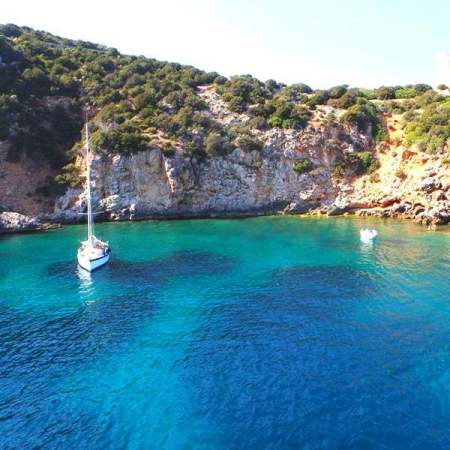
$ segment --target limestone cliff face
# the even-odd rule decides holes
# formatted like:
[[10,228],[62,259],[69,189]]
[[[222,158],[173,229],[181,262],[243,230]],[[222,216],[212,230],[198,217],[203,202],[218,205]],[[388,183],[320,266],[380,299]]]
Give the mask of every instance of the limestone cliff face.
[[[385,217],[403,217],[413,219],[426,225],[447,224],[450,220],[450,161],[446,152],[431,155],[417,149],[403,146],[403,133],[399,117],[394,115],[386,117],[386,129],[390,131],[387,141],[374,146],[369,129],[366,134],[325,119],[331,111],[338,118],[341,112],[323,106],[303,131],[274,129],[263,131],[253,130],[254,135],[263,143],[263,151],[245,152],[239,148],[227,155],[198,159],[179,147],[173,156],[167,158],[160,149],[156,148],[131,156],[111,156],[99,151],[93,162],[95,208],[108,219],[131,219],[157,217],[186,217],[265,214],[275,212],[333,214],[352,213]],[[337,176],[334,170],[335,162],[354,152],[364,150],[373,151],[381,166],[374,173],[357,177],[351,172]],[[86,208],[83,189],[69,189],[56,203],[53,219],[59,221],[79,221]],[[230,112],[217,94],[212,89],[204,89],[199,93],[207,103],[211,117],[223,124],[246,123],[249,119],[247,115]],[[301,174],[293,170],[294,163],[307,158],[313,163],[313,171]]]
[[54,177],[55,173],[48,164],[41,162],[36,162],[25,156],[19,162],[12,162],[7,159],[8,147],[6,142],[0,142],[0,211],[17,211],[23,214],[34,216],[44,213],[48,213],[52,212],[54,204],[52,200],[42,195],[39,195],[39,188],[45,184],[48,177]]
[[392,116],[387,119],[387,124],[390,131],[390,138],[387,143],[377,145],[376,154],[380,167],[375,173],[341,183],[340,191],[334,203],[342,211],[354,212],[359,215],[369,215],[381,217],[398,217],[411,219],[428,226],[442,225],[450,222],[450,161],[447,150],[431,154],[421,150],[415,146],[408,148],[402,144],[403,138],[401,130],[398,126],[399,120],[397,116]]
[[[365,135],[352,128],[341,124],[339,118],[342,111],[323,106],[318,108],[305,129],[301,131],[274,128],[264,131],[254,129],[250,131],[263,145],[262,150],[247,152],[239,148],[226,155],[212,155],[200,158],[187,151],[183,143],[179,143],[170,158],[161,150],[164,141],[132,156],[110,155],[100,149],[96,153],[92,164],[94,209],[102,214],[97,218],[116,220],[130,220],[142,218],[162,218],[266,214],[276,212],[331,214],[352,213],[385,217],[406,217],[431,226],[450,222],[450,160],[446,152],[428,154],[414,147],[405,148],[401,117],[393,115],[386,117],[386,129],[390,132],[387,141],[376,145],[370,137],[370,129]],[[57,222],[76,222],[84,220],[86,205],[83,187],[71,188],[55,200],[38,194],[38,188],[52,173],[48,167],[37,165],[25,159],[15,164],[6,161],[6,147],[0,143],[0,159],[2,166],[0,177],[0,203],[4,209]],[[231,112],[217,94],[210,88],[200,89],[200,95],[207,104],[210,117],[222,125],[245,124],[249,121],[248,115]],[[375,172],[357,177],[352,170],[336,173],[334,164],[359,151],[372,151],[380,166]],[[306,158],[312,162],[312,169],[304,173],[294,171],[294,164]],[[74,164],[84,173],[85,161],[81,153]],[[11,231],[10,220],[3,219],[3,228]]]
[[[225,156],[199,159],[181,150],[170,157],[164,156],[162,151],[156,148],[130,156],[109,156],[103,153],[97,154],[93,162],[93,188],[97,211],[104,211],[108,219],[133,219],[143,217],[177,217],[238,214],[251,214],[275,212],[287,208],[292,211],[305,211],[322,206],[332,204],[339,192],[338,187],[332,177],[332,167],[336,158],[346,152],[353,151],[353,147],[366,148],[371,143],[368,137],[340,126],[329,128],[311,126],[302,131],[272,129],[265,132],[259,132],[259,138],[264,144],[263,150],[248,152],[238,149]],[[85,207],[85,198],[81,189],[71,189],[56,202],[54,219],[67,221],[78,220]],[[307,157],[312,161],[314,168],[309,173],[300,174],[294,171],[293,164]]]
[[341,191],[335,201],[335,205],[346,211],[353,211],[360,215],[370,215],[382,217],[400,217],[412,219],[425,225],[439,225],[448,223],[450,219],[450,168],[445,155],[431,155],[421,152],[416,149],[408,149],[401,146],[393,149],[379,152],[380,168],[373,176],[366,176],[356,180]]

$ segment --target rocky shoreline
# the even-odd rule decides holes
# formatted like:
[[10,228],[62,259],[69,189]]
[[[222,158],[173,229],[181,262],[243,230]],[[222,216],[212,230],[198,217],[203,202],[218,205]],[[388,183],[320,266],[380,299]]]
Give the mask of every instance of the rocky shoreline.
[[[428,230],[435,231],[445,228],[450,222],[450,216],[447,210],[443,211],[438,209],[426,210],[419,205],[414,206],[407,202],[400,202],[387,207],[378,206],[364,209],[358,208],[333,206],[303,210],[299,210],[296,205],[291,204],[282,209],[275,209],[244,211],[215,212],[196,214],[165,214],[141,215],[134,217],[110,218],[100,217],[97,223],[112,222],[158,220],[219,219],[238,219],[267,216],[287,215],[296,216],[327,217],[349,216],[364,217],[373,217],[387,219],[394,219],[410,220],[421,225],[426,226]],[[35,232],[58,228],[63,226],[83,223],[83,220],[65,220],[58,222],[53,221],[49,218],[30,217],[14,212],[2,212],[0,216],[0,234],[7,234]]]
[[62,224],[43,221],[38,217],[31,217],[15,212],[8,211],[0,213],[0,234],[6,234],[26,232],[30,232],[41,231],[61,227]]

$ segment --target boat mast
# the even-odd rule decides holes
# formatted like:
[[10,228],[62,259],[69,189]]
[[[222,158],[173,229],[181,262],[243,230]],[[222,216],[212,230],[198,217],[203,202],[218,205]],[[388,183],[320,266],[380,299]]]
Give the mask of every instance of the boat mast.
[[86,157],[87,175],[87,179],[86,181],[87,185],[86,189],[87,211],[88,237],[88,243],[93,246],[93,219],[91,201],[91,158],[89,138],[89,133],[88,118],[86,113],[85,133],[86,131]]

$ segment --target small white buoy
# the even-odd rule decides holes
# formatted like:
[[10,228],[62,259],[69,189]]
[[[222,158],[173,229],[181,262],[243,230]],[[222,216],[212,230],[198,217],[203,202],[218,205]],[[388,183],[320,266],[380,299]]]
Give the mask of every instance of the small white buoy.
[[369,243],[373,241],[378,235],[378,233],[376,230],[372,229],[364,229],[360,230],[360,238],[362,242]]

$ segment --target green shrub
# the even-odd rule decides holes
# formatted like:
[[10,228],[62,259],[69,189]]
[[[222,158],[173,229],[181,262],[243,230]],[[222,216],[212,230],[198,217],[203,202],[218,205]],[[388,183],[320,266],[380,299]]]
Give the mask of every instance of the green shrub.
[[165,143],[162,150],[165,157],[170,158],[174,156],[175,152],[174,147],[169,143]]
[[422,114],[418,115],[407,125],[405,135],[407,145],[416,144],[430,152],[440,149],[448,148],[450,140],[450,99],[444,102],[437,101],[426,106]]
[[77,187],[81,185],[83,179],[83,175],[81,172],[80,168],[73,163],[70,163],[63,167],[62,172],[55,177],[54,181],[65,188],[69,186],[72,187]]
[[299,130],[304,128],[307,124],[311,116],[310,111],[303,106],[295,103],[282,96],[277,96],[263,105],[259,108],[254,108],[252,111],[253,114],[262,116],[262,117],[267,119],[268,124],[273,127],[286,128],[291,128]]
[[311,171],[314,167],[312,162],[309,158],[305,158],[298,161],[293,164],[293,169],[296,173],[301,174],[307,173]]
[[298,83],[285,87],[282,91],[282,93],[288,98],[292,101],[299,101],[306,97],[306,94],[310,94],[314,91],[307,85],[302,83]]
[[380,167],[379,160],[375,159],[373,153],[369,151],[360,152],[356,153],[357,158],[358,156],[359,162],[357,172],[357,174],[372,173]]
[[126,119],[126,114],[122,111],[118,105],[109,104],[101,110],[100,116],[101,120],[105,123],[113,123],[118,124],[123,123]]
[[268,90],[269,91],[273,93],[280,90],[282,87],[282,85],[275,80],[271,79],[267,80],[266,80],[264,84],[265,86]]
[[49,94],[50,90],[51,83],[49,77],[43,70],[38,67],[26,68],[22,74],[22,82],[21,89],[23,93],[27,95],[31,95],[44,96]]
[[15,118],[22,108],[17,96],[4,95],[0,95],[0,140],[4,140],[8,139],[8,138],[13,127],[12,127],[15,121]]
[[311,96],[307,97],[304,99],[304,103],[308,106],[312,108],[316,107],[318,105],[322,105],[326,104],[329,99],[328,91],[320,90],[319,91],[315,91]]
[[147,147],[147,143],[138,126],[130,121],[127,121],[110,130],[99,130],[92,134],[92,142],[95,148],[104,149],[111,153],[115,154],[130,155],[145,150]]
[[340,98],[345,94],[346,94],[348,90],[348,86],[346,85],[340,85],[338,86],[333,87],[329,89],[328,90],[328,95],[330,99],[336,99]]
[[194,156],[195,156],[200,159],[204,159],[207,155],[203,138],[200,136],[196,136],[188,142],[186,146],[186,150]]
[[375,160],[373,153],[366,151],[364,152],[346,153],[338,160],[336,162],[334,166],[334,173],[341,176],[345,175],[349,173],[359,176],[368,173],[372,173],[380,167],[379,162],[376,158]]
[[223,136],[217,132],[212,132],[207,135],[205,141],[205,150],[208,154],[213,155],[224,155],[232,151],[234,147],[231,143],[227,137]]
[[68,151],[80,138],[80,132],[82,125],[81,112],[77,104],[73,103],[64,107],[58,104],[54,106],[37,104],[32,107],[22,104],[20,106],[20,113],[14,116],[12,127],[15,133],[9,138],[10,146],[8,152],[8,158],[13,161],[17,161],[24,154],[38,161],[48,161],[55,168],[61,167],[68,162]]
[[403,86],[383,86],[379,88],[374,90],[374,94],[376,98],[381,100],[400,99],[404,99],[413,98],[417,96],[421,95],[428,91],[432,91],[432,87],[426,84],[410,84]]
[[347,109],[358,103],[359,99],[363,98],[364,99],[363,95],[359,89],[349,89],[342,95],[338,97],[334,97],[326,102],[331,106],[341,109]]
[[418,107],[423,108],[429,105],[435,104],[436,103],[445,101],[445,98],[443,97],[439,94],[431,90],[424,93],[420,95],[415,98],[415,102],[416,102]]
[[12,24],[3,24],[5,25],[0,25],[0,34],[2,34],[9,37],[13,37],[12,38],[21,36],[22,32],[22,29],[16,25]]
[[230,110],[237,112],[245,112],[250,104],[260,103],[271,96],[271,92],[263,83],[249,75],[238,76],[233,77],[222,85],[220,91],[225,102],[227,102]]
[[381,86],[380,88],[374,90],[374,94],[377,99],[384,100],[392,99],[396,98],[396,88],[394,87]]
[[268,124],[266,119],[264,117],[258,116],[256,116],[251,119],[250,120],[248,123],[251,128],[259,129],[260,130],[264,130],[268,128]]
[[263,147],[262,143],[257,139],[249,134],[243,134],[237,138],[236,143],[237,147],[241,149],[245,152],[257,151],[261,151]]
[[381,126],[376,106],[372,103],[364,99],[360,98],[357,103],[349,108],[342,117],[342,121],[347,124],[356,125],[359,131],[363,133],[367,132],[370,125],[372,131],[372,135],[375,139]]
[[412,110],[408,110],[403,114],[403,118],[404,120],[409,122],[415,120],[418,114],[416,111]]

